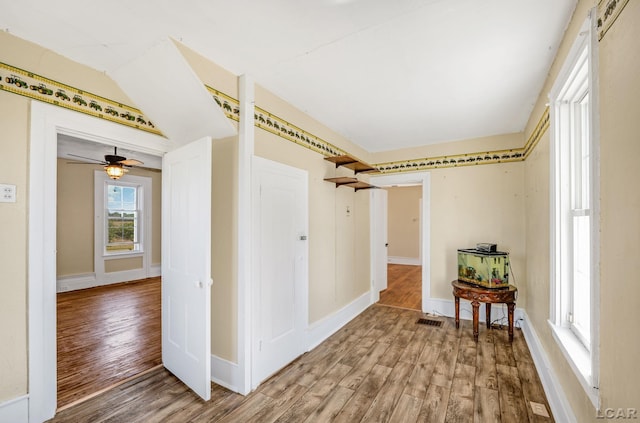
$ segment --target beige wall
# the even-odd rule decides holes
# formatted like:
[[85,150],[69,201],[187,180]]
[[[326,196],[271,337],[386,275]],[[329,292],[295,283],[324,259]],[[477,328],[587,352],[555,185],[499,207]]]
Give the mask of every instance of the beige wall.
[[[69,164],[66,159],[58,159],[57,202],[57,277],[80,275],[94,272],[94,170],[102,170],[102,166]],[[149,177],[152,181],[152,226],[151,265],[159,265],[161,261],[161,172],[137,168],[131,168],[127,175]],[[143,268],[141,258],[134,259],[127,258],[105,260],[105,273]]]
[[388,195],[388,256],[420,260],[420,202],[422,195],[422,186],[412,186],[410,187],[394,187],[386,188]]
[[214,281],[211,291],[211,307],[212,319],[211,332],[212,354],[229,361],[237,361],[237,268],[236,264],[237,250],[237,160],[237,137],[227,139],[215,141],[213,145],[212,196],[212,277]]
[[[3,294],[0,298],[0,373],[0,402],[22,395],[27,393],[27,251],[28,185],[29,117],[30,99],[1,91],[0,96],[0,168],[0,183],[17,184],[17,202],[0,205],[0,249],[1,255]],[[102,73],[74,63],[58,55],[11,35],[4,31],[0,31],[0,56],[3,62],[41,74],[64,83],[81,87],[86,90],[116,101],[131,104],[130,100],[119,89],[116,84]]]
[[499,250],[509,252],[512,270],[510,282],[519,288],[517,307],[525,308],[527,304],[527,290],[525,282],[525,231],[523,183],[524,179],[524,163],[510,163],[456,168],[440,169],[431,172],[431,196],[430,200],[431,222],[431,297],[452,300],[450,281],[457,279],[457,249],[473,247],[480,242],[496,243]]
[[[640,2],[630,1],[599,45],[601,182],[600,251],[600,383],[601,409],[640,408],[640,392],[637,387],[640,371],[637,360],[640,349],[640,340],[635,335],[640,315],[636,300],[640,295],[640,285],[628,276],[640,273],[640,265],[636,259],[640,234],[640,221],[637,216],[640,205],[640,192],[634,187],[640,179],[640,171],[636,162],[640,154],[638,139],[640,123],[637,117],[640,110],[640,52],[637,41],[640,37]],[[595,410],[551,335],[547,320],[549,316],[549,171],[549,132],[548,130],[526,163],[525,175],[527,259],[528,315],[550,360],[552,370],[557,376],[579,422],[598,421]],[[584,0],[579,3],[572,22],[527,128],[529,134],[542,114],[548,93],[588,11],[597,2]]]
[[[0,297],[0,371],[0,402],[25,394],[27,390],[27,276],[26,272],[27,260],[27,217],[28,203],[27,166],[28,148],[25,141],[28,135],[28,113],[29,103],[27,99],[0,91],[0,179],[0,183],[17,185],[17,203],[0,203],[0,257],[2,293]],[[0,54],[3,49],[3,39],[0,33]]]
[[[433,298],[451,299],[449,282],[456,277],[455,249],[481,242],[495,242],[510,253],[519,291],[518,307],[524,307],[579,422],[596,421],[595,411],[549,332],[549,136],[547,132],[526,162],[431,170],[431,269]],[[637,139],[640,132],[640,85],[639,76],[640,2],[631,1],[600,44],[601,174],[601,220],[600,391],[603,407],[640,407],[637,381],[640,377],[637,359],[640,349],[635,323],[640,321],[640,312],[634,303],[640,296],[640,285],[628,276],[638,274],[637,248],[640,230],[638,215],[640,192],[632,187],[640,178],[640,171],[635,161],[640,155]],[[308,170],[310,202],[310,322],[328,315],[368,289],[368,191],[357,192],[322,181],[326,177],[349,173],[322,161],[322,156],[257,129],[256,154]],[[27,200],[29,99],[0,91],[0,183],[17,184],[18,202],[0,205],[0,239],[12,241],[0,243],[3,290],[0,306],[0,402],[27,393]],[[234,219],[228,208],[217,209],[215,201],[235,207],[232,170],[236,155],[234,142],[227,140],[214,147],[214,187],[214,251],[213,272],[215,281],[212,293],[213,314],[212,341],[214,353],[234,361],[235,355],[235,269],[227,263],[235,261],[234,234],[226,224]],[[479,148],[467,141],[406,151],[368,154],[258,87],[256,91],[257,104],[371,163],[522,146],[542,115],[550,87],[587,12],[596,0],[582,0],[524,133],[487,138]],[[131,103],[112,81],[104,75],[0,31],[0,54],[5,62],[124,103]],[[181,47],[203,82],[237,97],[237,78]],[[347,205],[353,212],[346,216]]]
[[[335,183],[325,182],[323,178],[346,175],[354,175],[352,171],[334,165],[324,160],[323,156],[265,131],[256,130],[256,155],[306,170],[309,175],[309,322],[313,323],[335,312],[369,290],[370,283],[369,254],[369,192],[365,190],[356,191],[347,187],[336,188]],[[266,109],[278,116],[360,157],[366,155],[361,149],[260,87],[256,85],[256,105]]]
[[640,377],[640,366],[637,359],[640,354],[640,337],[631,335],[638,332],[640,313],[637,301],[640,296],[640,283],[633,277],[640,274],[640,263],[637,259],[640,239],[640,191],[636,188],[640,180],[640,168],[637,163],[640,156],[640,47],[640,2],[631,1],[601,43],[600,48],[601,168],[601,272],[600,309],[601,365],[600,369],[602,402],[604,407],[634,407],[640,410],[640,392],[637,388]]

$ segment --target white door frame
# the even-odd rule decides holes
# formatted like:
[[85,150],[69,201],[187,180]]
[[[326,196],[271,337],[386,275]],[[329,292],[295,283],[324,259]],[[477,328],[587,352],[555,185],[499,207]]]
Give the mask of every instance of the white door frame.
[[[389,187],[394,185],[407,184],[418,184],[422,186],[422,192],[421,225],[421,245],[420,256],[422,267],[422,311],[426,314],[428,302],[430,298],[430,212],[430,172],[417,172],[415,173],[402,173],[370,177],[370,183],[378,187]],[[371,258],[371,274],[374,275],[374,258],[372,253]],[[375,229],[372,225],[371,229],[372,233]],[[371,245],[371,251],[375,248]],[[374,240],[372,235],[371,240]]]
[[41,422],[54,417],[57,405],[56,390],[57,383],[56,342],[56,242],[57,138],[59,133],[91,141],[134,150],[160,156],[174,145],[165,138],[122,125],[35,101],[31,105],[29,169],[28,260],[28,358],[29,422]]

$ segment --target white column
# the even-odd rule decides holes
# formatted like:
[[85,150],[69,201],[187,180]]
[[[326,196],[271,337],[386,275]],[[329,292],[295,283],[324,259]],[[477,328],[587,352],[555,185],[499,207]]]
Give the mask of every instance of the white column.
[[255,135],[254,116],[255,102],[254,83],[252,77],[242,74],[239,78],[239,99],[240,111],[238,157],[238,248],[237,252],[238,262],[238,314],[237,318],[238,330],[238,363],[240,372],[242,376],[242,383],[239,387],[240,393],[245,394],[249,393],[251,388],[251,274],[252,261],[251,206],[251,159],[254,153],[254,139]]

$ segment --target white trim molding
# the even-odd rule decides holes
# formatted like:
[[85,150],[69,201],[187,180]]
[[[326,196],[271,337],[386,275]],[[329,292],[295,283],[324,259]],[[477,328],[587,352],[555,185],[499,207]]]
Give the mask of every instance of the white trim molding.
[[[431,231],[430,218],[430,208],[431,204],[430,199],[431,188],[429,172],[416,172],[414,173],[400,173],[370,177],[370,183],[379,187],[387,187],[395,185],[404,185],[409,184],[422,186],[422,204],[420,220],[421,222],[421,250],[420,262],[422,263],[422,311],[427,313],[428,304],[431,294],[430,285],[431,287],[431,270],[430,265],[431,261],[430,236]],[[374,246],[370,244],[370,251],[373,251]],[[371,256],[372,265],[375,257]],[[372,238],[371,242],[374,242]]]
[[[455,304],[453,299],[429,299],[427,302],[427,310],[424,312],[437,316],[449,317],[451,318],[455,317]],[[491,321],[495,323],[504,324],[508,324],[507,304],[493,304],[491,310]],[[460,303],[460,320],[472,320],[472,310],[471,303],[463,299]],[[514,309],[514,327],[519,327],[520,322],[523,321],[525,313],[521,308]],[[479,322],[486,322],[485,304],[481,303],[479,311]]]
[[[549,93],[550,107],[550,265],[550,303],[549,322],[553,336],[563,355],[596,410],[600,407],[599,389],[600,317],[600,227],[600,181],[598,91],[598,47],[596,25],[596,11],[593,7],[581,28]],[[589,283],[590,295],[588,336],[574,326],[572,261],[573,249],[573,222],[569,216],[574,216],[579,212],[590,217]],[[587,93],[589,99],[586,122],[588,126],[589,152],[589,164],[588,201],[581,205],[585,210],[573,210],[572,159],[571,146],[581,141],[584,132],[576,131],[575,110]],[[574,304],[585,304],[579,300]]]
[[42,422],[54,417],[57,403],[56,390],[56,243],[57,140],[59,133],[90,141],[131,149],[149,154],[162,155],[172,144],[164,138],[105,120],[34,101],[31,105],[30,125],[28,247],[29,262],[28,267],[29,361],[29,422]]
[[564,422],[571,423],[576,422],[576,418],[568,400],[557,378],[555,373],[552,368],[549,359],[535,330],[531,324],[527,314],[523,312],[523,319],[522,330],[544,390],[550,407],[555,420],[559,422]]
[[97,286],[95,273],[86,273],[88,274],[72,275],[59,277],[56,282],[57,288],[57,293],[72,291],[76,290],[89,288]]
[[24,395],[22,396],[11,399],[0,404],[0,422],[23,423],[27,423],[29,420],[29,395]]
[[211,380],[215,383],[237,393],[245,395],[242,388],[244,375],[242,374],[240,366],[237,364],[212,354],[211,357]]
[[417,266],[421,265],[420,257],[414,258],[410,257],[388,256],[388,260],[387,260],[389,264],[411,265],[413,265]]
[[340,329],[349,322],[360,314],[371,305],[371,296],[370,292],[366,292],[339,310],[309,325],[306,336],[306,351],[310,351],[316,347]]

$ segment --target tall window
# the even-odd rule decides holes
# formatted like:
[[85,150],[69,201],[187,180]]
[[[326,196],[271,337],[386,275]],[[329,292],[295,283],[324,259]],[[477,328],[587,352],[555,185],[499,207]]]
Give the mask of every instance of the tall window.
[[598,211],[597,122],[597,102],[595,84],[596,68],[594,47],[598,46],[593,37],[589,18],[581,31],[550,94],[550,107],[552,136],[551,163],[552,196],[551,273],[551,313],[550,320],[554,336],[595,406],[598,401],[597,390],[598,355],[597,346],[598,327],[597,322],[598,267],[597,240]]
[[105,243],[105,251],[109,253],[131,251],[138,251],[141,249],[140,238],[140,207],[139,200],[141,196],[139,193],[141,186],[129,186],[116,182],[105,184],[106,210],[105,228],[106,232]]

